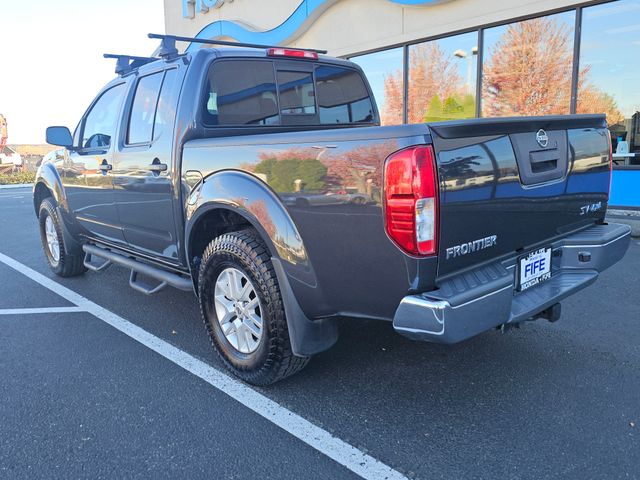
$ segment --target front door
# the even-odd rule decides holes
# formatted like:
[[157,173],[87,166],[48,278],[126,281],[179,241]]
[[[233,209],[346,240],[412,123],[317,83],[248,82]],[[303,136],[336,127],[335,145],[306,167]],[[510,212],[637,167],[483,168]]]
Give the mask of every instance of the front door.
[[178,262],[178,252],[175,221],[173,211],[174,199],[172,151],[173,147],[173,128],[179,91],[179,80],[181,72],[178,67],[143,75],[137,81],[133,96],[128,107],[128,119],[124,140],[115,150],[113,177],[118,215],[127,243],[135,250],[171,261]]
[[120,227],[116,207],[112,179],[113,153],[116,142],[117,127],[126,91],[126,83],[120,83],[104,91],[94,102],[79,124],[75,140],[75,148],[67,151],[60,174],[65,188],[69,209],[77,221],[82,232],[90,236],[117,243],[124,243],[124,236]]

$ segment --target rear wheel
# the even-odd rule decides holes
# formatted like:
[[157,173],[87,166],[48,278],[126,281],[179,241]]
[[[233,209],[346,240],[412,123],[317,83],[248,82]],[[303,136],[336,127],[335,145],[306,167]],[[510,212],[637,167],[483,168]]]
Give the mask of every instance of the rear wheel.
[[273,266],[266,248],[254,230],[244,230],[225,234],[213,240],[206,249],[201,264],[199,279],[199,296],[202,315],[212,343],[227,368],[244,381],[256,385],[268,385],[296,373],[308,363],[309,357],[296,357],[292,352],[282,298]]
[[38,220],[39,218],[40,233],[42,246],[49,265],[52,271],[58,275],[64,277],[70,277],[80,275],[86,271],[84,264],[84,256],[68,254],[65,249],[62,226],[54,201],[50,196],[43,200],[40,206]]

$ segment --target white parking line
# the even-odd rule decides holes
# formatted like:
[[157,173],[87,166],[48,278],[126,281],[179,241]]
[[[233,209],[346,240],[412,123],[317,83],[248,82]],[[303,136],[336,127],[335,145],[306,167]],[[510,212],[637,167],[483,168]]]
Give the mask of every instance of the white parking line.
[[31,189],[33,186],[33,184],[11,184],[7,185],[0,185],[0,192],[1,190],[22,189]]
[[35,308],[2,309],[0,309],[0,315],[20,315],[41,314],[64,313],[71,313],[84,312],[84,310],[79,307],[76,306],[72,307],[57,307]]
[[333,435],[235,379],[152,334],[62,285],[0,252],[0,261],[45,287],[118,330],[210,384],[261,416],[353,472],[366,479],[385,479],[392,480],[407,479],[402,474],[376,459]]

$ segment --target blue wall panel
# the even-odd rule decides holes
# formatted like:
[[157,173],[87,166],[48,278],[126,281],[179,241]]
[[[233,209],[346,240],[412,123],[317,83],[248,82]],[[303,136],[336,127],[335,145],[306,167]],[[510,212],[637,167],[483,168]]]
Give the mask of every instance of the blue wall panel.
[[609,205],[614,206],[640,207],[640,170],[614,170],[613,173]]

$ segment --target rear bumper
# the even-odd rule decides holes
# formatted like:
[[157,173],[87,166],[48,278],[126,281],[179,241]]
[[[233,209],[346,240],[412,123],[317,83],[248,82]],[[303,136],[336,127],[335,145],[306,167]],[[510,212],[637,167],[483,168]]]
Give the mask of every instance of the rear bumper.
[[456,343],[506,323],[516,323],[533,317],[568,296],[594,282],[600,273],[621,259],[625,254],[630,242],[630,228],[625,224],[596,225],[552,244],[552,279],[521,293],[515,292],[515,258],[505,261],[484,266],[444,281],[438,290],[405,297],[401,302],[394,316],[393,325],[397,332],[414,339],[449,344]]

